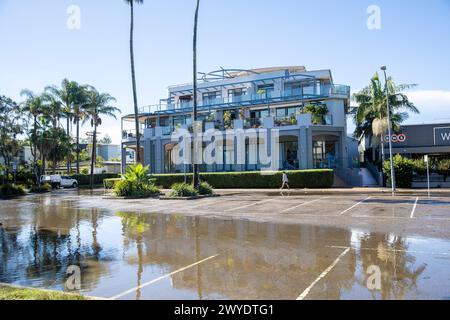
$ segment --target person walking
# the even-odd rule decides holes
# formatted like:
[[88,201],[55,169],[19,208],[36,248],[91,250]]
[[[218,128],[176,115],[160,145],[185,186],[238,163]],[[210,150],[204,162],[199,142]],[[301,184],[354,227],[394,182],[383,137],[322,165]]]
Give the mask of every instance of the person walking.
[[283,171],[282,178],[282,185],[280,189],[280,190],[284,189],[284,188],[286,185],[288,189],[290,189],[288,177],[285,171]]

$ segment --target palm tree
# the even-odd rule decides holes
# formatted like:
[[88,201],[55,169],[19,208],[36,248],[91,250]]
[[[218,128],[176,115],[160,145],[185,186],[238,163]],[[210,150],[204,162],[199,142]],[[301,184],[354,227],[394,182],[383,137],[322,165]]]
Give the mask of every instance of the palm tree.
[[[48,120],[51,125],[51,131],[49,135],[51,139],[51,151],[50,153],[52,157],[51,159],[53,166],[53,174],[57,173],[56,172],[56,166],[57,162],[61,159],[61,150],[66,150],[70,149],[68,145],[71,141],[67,139],[69,137],[65,131],[60,127],[60,119],[64,117],[64,113],[61,102],[57,97],[52,94],[48,92],[44,92],[43,98],[46,103],[44,111],[44,114]],[[61,146],[63,142],[65,145]],[[58,147],[58,150],[54,149]]]
[[87,96],[88,86],[85,85],[81,86],[77,86],[74,91],[73,103],[72,116],[73,122],[76,126],[76,173],[80,175],[80,122],[84,120],[85,114],[84,107],[87,100]]
[[116,118],[116,113],[121,111],[119,109],[109,104],[116,101],[116,99],[110,95],[105,93],[100,93],[94,88],[89,88],[89,91],[87,91],[86,99],[86,103],[84,107],[85,113],[85,117],[83,122],[90,120],[91,124],[91,127],[93,127],[93,138],[91,160],[90,187],[93,189],[94,183],[94,169],[96,158],[97,130],[98,126],[102,125],[102,116],[106,116]]
[[[383,148],[383,141],[382,136],[387,130],[388,125],[386,99],[386,86],[381,83],[378,72],[372,77],[370,85],[353,95],[353,99],[359,106],[354,118],[356,126],[354,137],[359,138],[363,135],[368,135],[370,139],[374,136],[379,137]],[[394,131],[399,131],[401,123],[408,118],[408,112],[419,113],[419,111],[403,92],[408,89],[415,87],[415,84],[406,84],[396,85],[390,76],[387,81],[387,90],[389,97],[391,120],[391,126]]]
[[35,175],[36,181],[39,184],[40,169],[38,163],[38,149],[39,139],[39,134],[38,130],[41,128],[40,121],[44,113],[45,107],[45,102],[42,96],[34,94],[31,90],[26,89],[21,91],[21,95],[27,98],[21,105],[21,111],[27,115],[28,121],[32,122],[30,131],[28,129],[28,137],[29,135],[31,153],[33,158],[33,167]]
[[140,149],[140,127],[138,113],[138,103],[136,85],[135,69],[134,60],[134,47],[133,43],[134,31],[134,3],[141,4],[145,1],[141,0],[125,0],[126,3],[130,5],[131,18],[130,27],[130,57],[131,67],[132,83],[134,106],[135,127],[136,133],[136,162],[139,163],[141,162]]
[[197,130],[196,126],[197,114],[197,37],[198,15],[200,3],[200,0],[197,0],[194,21],[193,44],[193,104],[192,123],[194,127],[193,160],[192,165],[193,163],[193,180],[192,182],[194,187],[198,189],[199,185],[199,168],[196,162],[196,156],[197,152],[195,139],[197,139],[196,134]]
[[[77,82],[73,81],[69,81],[68,79],[64,79],[61,84],[60,89],[56,86],[49,86],[45,88],[45,91],[52,95],[60,101],[64,118],[66,118],[66,133],[70,138],[70,127],[73,115],[73,107],[76,101],[76,94],[79,86]],[[71,151],[72,150],[68,149],[67,160],[67,169],[68,175],[71,171]]]

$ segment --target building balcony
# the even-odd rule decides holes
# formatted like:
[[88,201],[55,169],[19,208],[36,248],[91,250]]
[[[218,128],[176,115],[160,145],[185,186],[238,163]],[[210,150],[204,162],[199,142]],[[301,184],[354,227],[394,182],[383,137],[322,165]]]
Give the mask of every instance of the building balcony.
[[[132,142],[136,141],[136,130],[134,129],[130,129],[132,130],[123,130],[122,133],[122,142]],[[142,132],[141,131],[140,134],[141,140],[143,136]]]
[[[257,94],[250,94],[212,99],[205,101],[198,101],[198,112],[222,109],[226,109],[232,107],[246,107],[254,105],[258,105],[272,103],[299,101],[307,101],[311,100],[333,98],[348,99],[350,96],[350,87],[343,85],[324,85],[320,86],[316,86],[302,87],[301,89],[278,91],[274,90],[269,92]],[[142,114],[156,115],[179,114],[191,112],[193,107],[193,103],[184,101],[180,104],[170,103],[161,103],[158,105],[141,107],[138,111]]]

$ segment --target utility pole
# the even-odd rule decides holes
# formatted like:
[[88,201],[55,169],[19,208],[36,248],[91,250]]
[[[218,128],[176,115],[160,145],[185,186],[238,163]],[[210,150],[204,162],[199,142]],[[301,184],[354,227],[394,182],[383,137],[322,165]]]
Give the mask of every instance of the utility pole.
[[395,195],[396,187],[395,174],[395,170],[393,161],[392,146],[392,139],[391,124],[391,120],[389,100],[389,93],[387,77],[386,72],[386,66],[382,66],[381,69],[384,73],[385,81],[386,99],[387,107],[388,127],[389,147],[390,158],[391,184],[392,195],[394,196]]

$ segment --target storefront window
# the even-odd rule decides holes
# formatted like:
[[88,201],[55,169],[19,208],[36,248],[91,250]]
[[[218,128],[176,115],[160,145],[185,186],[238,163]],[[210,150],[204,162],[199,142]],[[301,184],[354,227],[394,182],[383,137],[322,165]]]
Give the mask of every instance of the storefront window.
[[332,141],[314,141],[313,152],[314,168],[336,168],[336,142]]

